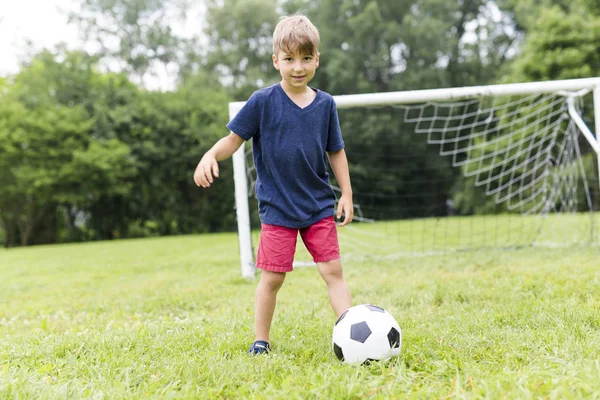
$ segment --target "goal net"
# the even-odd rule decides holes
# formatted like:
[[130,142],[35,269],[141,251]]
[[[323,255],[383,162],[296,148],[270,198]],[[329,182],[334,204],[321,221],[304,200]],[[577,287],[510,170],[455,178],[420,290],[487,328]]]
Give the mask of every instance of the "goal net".
[[[600,105],[600,77],[575,80],[340,96],[335,97],[350,166],[356,221],[338,230],[343,259],[359,260],[391,259],[487,248],[515,248],[527,246],[560,246],[593,245],[599,242],[596,211],[600,209],[598,165],[599,144],[589,128]],[[253,276],[255,251],[260,229],[254,192],[255,174],[250,145],[246,144],[234,156],[237,213],[242,272],[245,277]],[[299,240],[296,265],[311,265],[310,256]],[[230,117],[234,115],[244,103],[230,103]],[[330,171],[332,188],[339,195],[334,176]],[[599,131],[599,119],[596,115],[595,130]]]

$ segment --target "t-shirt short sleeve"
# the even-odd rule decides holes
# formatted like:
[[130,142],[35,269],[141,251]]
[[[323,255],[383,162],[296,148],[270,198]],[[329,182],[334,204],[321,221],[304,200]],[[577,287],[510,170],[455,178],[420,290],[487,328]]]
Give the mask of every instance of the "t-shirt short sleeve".
[[326,149],[327,152],[332,152],[341,150],[344,148],[344,144],[341,131],[337,110],[335,103],[332,98],[332,103],[330,115],[329,119],[329,128],[327,144]]
[[260,122],[260,97],[255,92],[248,100],[242,108],[227,125],[228,129],[242,138],[247,141],[259,132]]

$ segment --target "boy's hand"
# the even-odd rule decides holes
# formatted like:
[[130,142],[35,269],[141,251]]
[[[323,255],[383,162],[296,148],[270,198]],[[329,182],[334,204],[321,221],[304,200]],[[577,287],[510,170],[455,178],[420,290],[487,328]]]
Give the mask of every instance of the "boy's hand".
[[217,161],[215,157],[209,152],[203,156],[198,165],[195,171],[193,178],[197,186],[201,186],[205,188],[209,187],[212,182],[213,184],[213,175],[215,178],[219,177],[219,169]]
[[338,201],[337,212],[337,217],[339,221],[342,217],[342,212],[344,215],[344,220],[337,224],[340,226],[344,226],[348,224],[352,221],[354,213],[352,198],[347,196],[342,195]]

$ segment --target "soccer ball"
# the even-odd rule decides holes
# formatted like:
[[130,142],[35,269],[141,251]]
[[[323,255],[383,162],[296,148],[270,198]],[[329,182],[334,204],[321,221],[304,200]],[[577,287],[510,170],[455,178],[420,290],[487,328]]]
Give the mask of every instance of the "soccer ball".
[[374,305],[364,304],[349,308],[338,320],[335,324],[332,335],[333,349],[338,359],[346,363],[352,364],[383,360],[399,355],[401,348],[401,329],[392,315],[384,309]]

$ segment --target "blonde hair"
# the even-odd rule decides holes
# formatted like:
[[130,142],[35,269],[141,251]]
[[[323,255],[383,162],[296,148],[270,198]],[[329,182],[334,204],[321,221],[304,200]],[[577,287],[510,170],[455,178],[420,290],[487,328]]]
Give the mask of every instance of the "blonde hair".
[[280,50],[289,53],[297,51],[301,54],[317,55],[320,42],[320,36],[318,30],[306,16],[302,15],[294,15],[283,17],[277,25],[273,34],[273,52],[276,57]]

